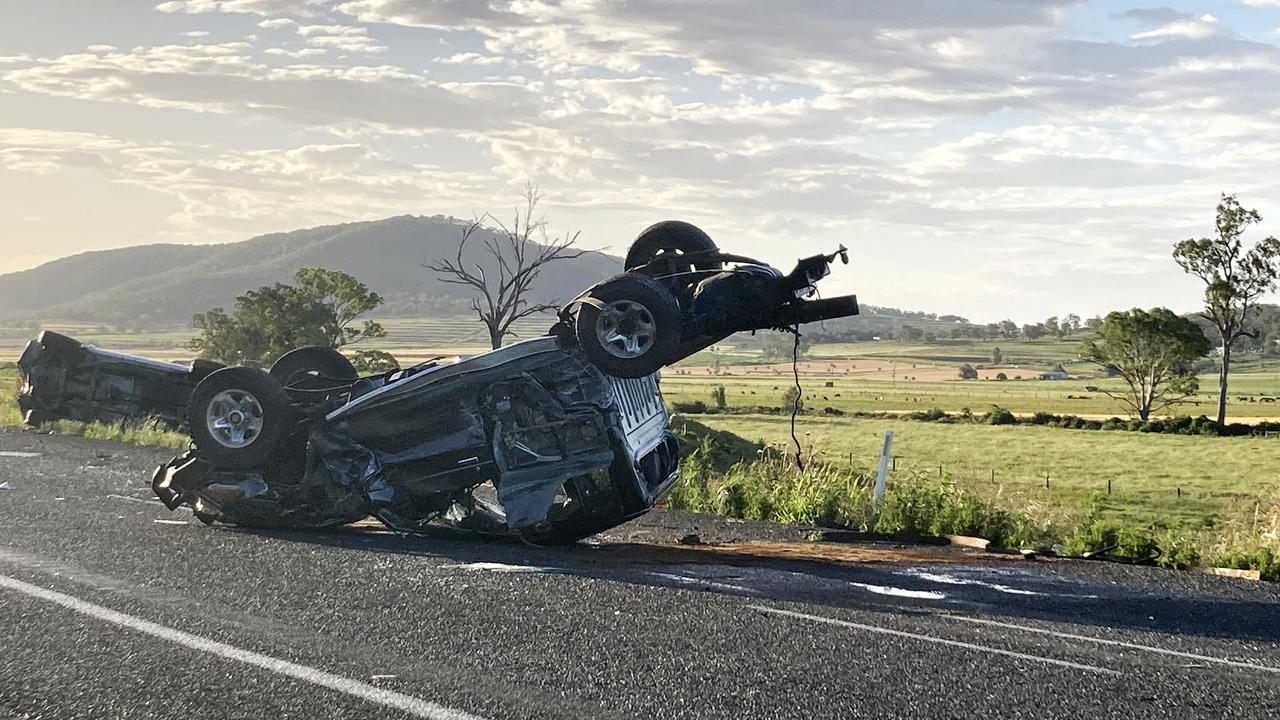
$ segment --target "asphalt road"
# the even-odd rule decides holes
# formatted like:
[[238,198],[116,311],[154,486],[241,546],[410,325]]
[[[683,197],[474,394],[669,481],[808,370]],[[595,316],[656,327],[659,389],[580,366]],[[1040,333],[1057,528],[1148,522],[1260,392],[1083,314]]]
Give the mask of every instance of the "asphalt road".
[[735,555],[705,550],[672,551],[627,541],[669,539],[696,529],[706,539],[787,537],[796,531],[658,511],[596,543],[562,549],[411,538],[376,532],[280,533],[204,527],[184,512],[170,513],[151,498],[145,481],[164,453],[83,439],[0,431],[0,556],[0,718],[838,718],[1275,717],[1280,711],[1280,592],[1271,584],[1094,563],[998,561],[951,551],[894,562],[844,564]]

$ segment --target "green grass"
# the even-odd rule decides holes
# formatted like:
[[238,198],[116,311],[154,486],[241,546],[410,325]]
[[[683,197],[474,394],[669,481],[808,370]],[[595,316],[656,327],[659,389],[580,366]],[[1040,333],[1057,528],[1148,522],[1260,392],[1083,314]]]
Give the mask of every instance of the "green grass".
[[[1280,478],[1273,469],[1280,464],[1280,439],[1227,438],[1088,431],[1029,426],[950,425],[896,420],[800,417],[797,428],[804,450],[853,467],[871,467],[877,461],[885,429],[895,430],[893,453],[897,458],[896,478],[920,474],[937,477],[941,466],[943,477],[984,497],[1001,498],[1022,504],[1037,504],[1050,513],[1068,514],[1081,512],[1100,494],[1099,511],[1110,521],[1194,528],[1214,526],[1237,513],[1246,512],[1280,492]],[[788,417],[707,415],[690,417],[714,429],[728,431],[748,439],[760,439],[786,453],[791,451]],[[1109,479],[1113,494],[1105,495]],[[1043,486],[1048,472],[1049,488]]]

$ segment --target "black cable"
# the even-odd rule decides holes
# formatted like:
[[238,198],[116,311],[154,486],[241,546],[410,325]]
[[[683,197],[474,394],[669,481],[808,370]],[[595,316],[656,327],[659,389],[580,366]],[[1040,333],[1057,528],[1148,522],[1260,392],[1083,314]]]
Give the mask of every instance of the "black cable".
[[792,407],[790,423],[791,437],[796,449],[796,463],[799,470],[803,471],[804,465],[802,454],[802,448],[796,433],[796,421],[803,395],[798,373],[798,358],[801,335],[797,325],[787,329],[794,335],[793,356],[793,372],[796,394]]

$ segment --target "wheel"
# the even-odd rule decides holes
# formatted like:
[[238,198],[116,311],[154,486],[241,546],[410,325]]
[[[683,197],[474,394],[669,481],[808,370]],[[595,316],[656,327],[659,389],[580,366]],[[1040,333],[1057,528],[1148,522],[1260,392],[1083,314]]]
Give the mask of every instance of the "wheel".
[[200,456],[220,469],[249,469],[261,466],[269,457],[273,448],[289,425],[293,413],[288,397],[278,381],[259,368],[233,367],[214,371],[196,386],[188,405],[188,428]]
[[226,367],[223,363],[205,359],[199,358],[191,361],[189,373],[193,384],[197,384],[209,375],[218,370],[222,369]]
[[694,225],[682,221],[668,220],[651,225],[638,235],[628,251],[624,266],[628,270],[645,265],[661,257],[668,261],[656,274],[666,275],[699,271],[721,270],[724,264],[716,259],[706,258],[689,260],[679,257],[686,254],[718,251],[718,247],[707,234]]
[[311,346],[295,349],[285,354],[274,363],[270,370],[270,375],[286,388],[301,379],[297,376],[304,374],[314,375],[329,379],[348,381],[357,379],[359,374],[350,361],[334,348],[322,346]]
[[79,360],[84,351],[81,343],[67,336],[52,331],[44,330],[38,336],[37,340],[47,355],[58,356],[75,361]]
[[590,297],[602,304],[600,308],[584,302],[579,309],[575,324],[575,334],[579,345],[587,359],[607,374],[622,378],[644,377],[658,370],[668,361],[679,341],[681,316],[676,299],[661,283],[647,276],[634,273],[625,273],[607,280],[591,290]]

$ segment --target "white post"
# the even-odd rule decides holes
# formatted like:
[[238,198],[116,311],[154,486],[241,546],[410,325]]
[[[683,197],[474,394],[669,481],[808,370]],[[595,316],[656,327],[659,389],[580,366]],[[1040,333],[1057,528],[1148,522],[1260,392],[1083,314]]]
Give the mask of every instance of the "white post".
[[893,431],[888,429],[885,433],[883,447],[879,462],[877,478],[874,487],[874,505],[878,510],[884,495],[888,469],[888,465],[890,460],[893,437]]

